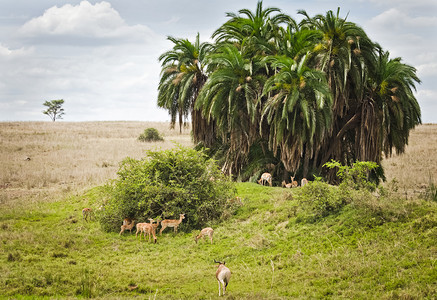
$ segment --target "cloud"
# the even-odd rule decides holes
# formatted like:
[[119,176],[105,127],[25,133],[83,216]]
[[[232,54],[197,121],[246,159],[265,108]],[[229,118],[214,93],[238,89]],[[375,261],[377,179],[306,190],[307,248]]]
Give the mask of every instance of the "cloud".
[[437,17],[433,16],[412,16],[407,14],[407,13],[396,8],[392,8],[387,10],[375,17],[370,20],[370,24],[380,27],[388,26],[388,28],[395,29],[405,28],[410,31],[419,28],[430,29],[434,30],[437,25]]
[[143,42],[154,38],[155,34],[146,25],[138,25],[130,26],[124,21],[116,10],[112,8],[110,3],[103,1],[94,5],[85,0],[76,5],[67,4],[61,7],[54,6],[46,10],[43,15],[32,19],[24,24],[20,29],[20,33],[25,37],[45,42],[50,41],[55,41],[60,39],[64,42],[68,42],[70,38],[72,43],[82,40],[90,40],[99,41],[119,39],[125,42]]

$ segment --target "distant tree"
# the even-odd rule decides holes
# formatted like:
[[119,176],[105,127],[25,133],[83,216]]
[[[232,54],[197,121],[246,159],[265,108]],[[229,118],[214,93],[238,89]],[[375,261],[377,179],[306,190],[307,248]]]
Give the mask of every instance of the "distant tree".
[[42,112],[47,115],[51,118],[54,123],[56,119],[62,119],[62,115],[65,115],[64,110],[62,107],[64,100],[62,99],[57,100],[45,101],[44,106],[48,107],[48,109]]

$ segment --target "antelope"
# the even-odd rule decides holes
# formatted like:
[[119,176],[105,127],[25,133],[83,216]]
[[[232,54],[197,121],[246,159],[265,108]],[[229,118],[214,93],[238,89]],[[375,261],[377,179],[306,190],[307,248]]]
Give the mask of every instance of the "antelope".
[[129,230],[131,234],[132,232],[132,228],[133,228],[135,224],[135,220],[129,218],[125,218],[123,221],[123,225],[121,226],[121,230],[119,234],[120,236],[125,230]]
[[154,219],[149,218],[148,221],[149,219],[150,223],[154,229],[155,231],[158,226],[159,226],[160,220],[157,221],[157,223],[153,223],[155,222]]
[[84,220],[88,222],[88,217],[91,222],[92,213],[92,209],[90,208],[85,208],[82,210],[83,220]]
[[151,236],[152,234],[154,241],[155,244],[157,240],[155,232],[155,228],[149,223],[137,223],[136,228],[137,228],[136,235],[137,237],[139,231],[140,233],[140,242],[141,240],[141,235],[144,234],[144,240],[145,239],[146,233],[147,233],[149,237],[149,241],[150,243]]
[[291,185],[292,188],[297,187],[298,187],[298,182],[294,180],[295,176],[291,176],[291,181],[292,187]]
[[180,216],[179,220],[170,219],[162,220],[161,223],[160,235],[162,235],[162,231],[168,227],[173,227],[175,233],[177,232],[177,228],[182,221],[185,217],[184,214],[180,214]]
[[284,181],[282,181],[282,187],[289,188],[293,187],[292,186],[292,183],[287,183]]
[[195,237],[195,242],[197,243],[199,239],[204,238],[207,236],[208,236],[211,242],[212,245],[213,243],[213,236],[214,230],[212,228],[208,227],[201,230],[200,234]]
[[261,176],[261,177],[257,182],[262,185],[264,185],[264,182],[268,182],[271,188],[272,184],[272,175],[269,173],[263,173]]
[[216,277],[218,281],[219,287],[219,296],[221,296],[221,289],[223,292],[223,297],[225,294],[226,288],[229,282],[231,275],[231,271],[225,266],[225,262],[224,261],[222,262],[214,260],[214,262],[220,264],[216,267],[218,267],[218,269],[216,273]]
[[302,187],[307,184],[308,184],[308,180],[305,178],[304,177],[301,181],[301,187]]

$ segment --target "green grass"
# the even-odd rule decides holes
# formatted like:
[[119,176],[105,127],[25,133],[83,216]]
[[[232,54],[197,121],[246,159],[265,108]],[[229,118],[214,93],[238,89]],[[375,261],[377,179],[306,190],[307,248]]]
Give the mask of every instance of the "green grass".
[[211,224],[215,230],[213,246],[205,241],[194,242],[195,231],[175,235],[168,228],[155,244],[139,241],[134,235],[102,232],[98,222],[83,222],[81,212],[83,207],[90,206],[96,209],[102,196],[99,188],[90,190],[84,195],[71,196],[53,203],[29,204],[28,208],[0,210],[0,296],[4,298],[97,298],[114,299],[138,297],[142,299],[209,299],[218,297],[218,285],[214,275],[216,269],[213,260],[225,260],[232,273],[226,297],[238,299],[339,299],[434,299],[437,292],[436,282],[437,226],[436,202],[420,200],[384,200],[373,202],[364,198],[346,206],[339,212],[312,223],[300,222],[296,216],[299,208],[293,194],[298,190],[264,187],[251,183],[239,183],[236,190],[244,203],[230,218],[219,224]]

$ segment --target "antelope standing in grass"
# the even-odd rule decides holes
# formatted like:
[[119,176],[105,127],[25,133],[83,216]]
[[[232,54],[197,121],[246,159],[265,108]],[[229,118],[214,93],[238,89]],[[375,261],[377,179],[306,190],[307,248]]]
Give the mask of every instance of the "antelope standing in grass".
[[264,182],[270,183],[269,184],[271,188],[272,184],[272,175],[269,173],[263,173],[261,176],[261,177],[258,181],[259,184],[264,185]]
[[224,261],[222,262],[214,260],[214,262],[220,264],[216,267],[218,267],[216,274],[216,277],[218,281],[219,287],[219,296],[221,296],[221,289],[224,297],[226,290],[227,286],[229,282],[231,275],[231,271],[225,266],[225,262]]
[[195,238],[196,243],[197,243],[199,239],[204,238],[207,236],[209,237],[211,244],[213,244],[213,236],[214,230],[212,228],[208,227],[203,229],[202,229],[199,235],[198,234]]
[[291,182],[292,186],[291,187],[293,188],[298,187],[298,182],[294,180],[295,176],[291,176]]
[[88,217],[90,221],[92,217],[92,209],[90,208],[85,208],[82,210],[83,220],[88,221]]
[[177,228],[182,221],[185,217],[184,214],[180,214],[180,216],[179,220],[170,219],[162,220],[161,223],[160,235],[162,235],[162,231],[168,227],[172,227],[174,228],[174,232],[177,233]]
[[157,221],[157,223],[153,223],[155,222],[154,219],[148,218],[150,219],[148,219],[150,223],[156,232],[157,227],[159,226],[160,220]]
[[121,226],[121,230],[119,234],[120,236],[125,230],[129,230],[131,234],[132,232],[132,228],[133,228],[135,224],[135,220],[129,218],[125,218],[123,221],[123,225]]
[[305,178],[304,177],[301,181],[301,187],[302,187],[307,184],[308,184],[308,180]]
[[142,233],[144,236],[145,241],[146,239],[145,237],[147,233],[149,237],[149,243],[152,235],[155,243],[157,242],[157,240],[155,232],[155,228],[149,223],[138,223],[136,226],[137,229],[136,234],[137,237],[139,231],[140,233],[140,242]]

